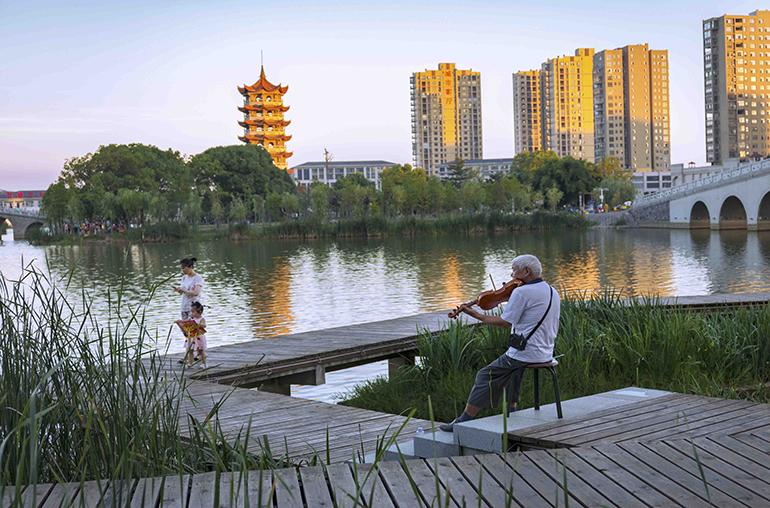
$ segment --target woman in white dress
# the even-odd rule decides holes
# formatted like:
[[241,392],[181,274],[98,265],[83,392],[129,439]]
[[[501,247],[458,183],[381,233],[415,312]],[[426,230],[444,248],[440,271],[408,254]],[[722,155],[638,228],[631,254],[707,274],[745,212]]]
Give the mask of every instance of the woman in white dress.
[[174,291],[181,295],[181,319],[186,320],[191,319],[191,303],[202,300],[202,293],[204,285],[204,281],[200,274],[195,272],[194,267],[197,259],[193,257],[184,258],[179,261],[183,275],[179,286],[174,287]]

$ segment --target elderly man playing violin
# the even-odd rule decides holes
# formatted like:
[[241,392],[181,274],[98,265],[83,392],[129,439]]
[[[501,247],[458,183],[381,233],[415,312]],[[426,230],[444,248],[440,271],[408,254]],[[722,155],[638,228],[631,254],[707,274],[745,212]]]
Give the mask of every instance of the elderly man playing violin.
[[511,276],[515,287],[500,316],[484,314],[472,308],[475,302],[464,303],[449,313],[450,317],[464,313],[486,324],[511,329],[510,346],[506,352],[478,372],[463,413],[452,422],[440,426],[441,430],[452,432],[454,424],[473,419],[481,409],[497,406],[499,399],[508,383],[513,380],[510,396],[510,410],[515,410],[519,396],[522,377],[527,364],[548,362],[552,360],[555,340],[558,332],[560,315],[560,299],[558,293],[541,278],[542,266],[538,258],[532,255],[520,255],[513,259]]

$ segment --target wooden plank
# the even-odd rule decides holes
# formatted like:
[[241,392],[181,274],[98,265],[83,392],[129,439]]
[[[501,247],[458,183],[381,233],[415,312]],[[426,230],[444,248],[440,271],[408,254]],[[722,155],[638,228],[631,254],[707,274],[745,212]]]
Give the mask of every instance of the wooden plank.
[[303,506],[303,499],[298,479],[297,470],[293,467],[273,471],[273,487],[275,490],[277,508]]
[[504,489],[490,473],[476,460],[474,456],[458,456],[450,459],[455,466],[465,478],[469,485],[473,487],[476,492],[478,497],[483,499],[488,506],[495,507],[511,506],[513,503],[512,491]]
[[743,496],[735,497],[720,490],[719,486],[725,486],[725,479],[715,475],[705,475],[705,480],[700,476],[696,464],[694,470],[686,461],[669,459],[676,458],[672,454],[660,453],[659,447],[646,447],[641,443],[620,443],[619,446],[638,460],[645,463],[649,467],[677,484],[682,488],[687,490],[700,497],[705,501],[720,506],[733,506],[744,500]]
[[[425,500],[421,497],[417,485],[410,481],[410,478],[404,470],[400,461],[387,461],[379,464],[379,470],[380,476],[391,495],[392,499],[398,508],[403,508],[419,506],[427,506]],[[430,503],[434,499],[430,496]]]
[[439,458],[429,459],[425,461],[444,486],[449,494],[458,506],[477,506],[480,500],[479,495],[475,488],[469,483],[462,473],[448,457],[441,457]]
[[38,505],[44,508],[57,508],[64,507],[68,508],[72,506],[72,501],[79,489],[79,485],[76,483],[59,483],[54,485],[49,494],[44,501]]
[[357,480],[360,487],[360,492],[366,505],[372,508],[393,508],[395,505],[392,500],[379,475],[379,466],[368,464],[353,464],[352,469],[353,475]]
[[526,428],[516,432],[523,436],[536,435],[545,437],[587,427],[591,427],[609,422],[617,421],[620,415],[633,416],[637,414],[649,413],[664,408],[687,403],[691,401],[689,397],[682,394],[674,393],[672,394],[619,406],[593,412],[584,417],[560,421],[550,422]]
[[161,489],[159,495],[159,503],[161,507],[175,508],[177,507],[182,508],[186,507],[189,497],[190,475],[183,475],[180,479],[180,475],[169,476],[164,478],[165,481],[161,482]]
[[711,436],[694,440],[699,447],[703,441],[710,441],[715,443],[739,454],[744,458],[753,461],[761,466],[766,467],[770,456],[770,445],[765,453],[757,449],[732,436],[722,435],[717,436]]
[[547,451],[531,451],[525,453],[526,457],[539,467],[542,471],[548,475],[561,491],[568,491],[570,495],[586,506],[611,506],[612,502],[570,470],[565,466],[562,450],[551,450]]
[[[647,443],[640,445],[661,457],[676,465],[691,475],[685,479],[691,482],[693,476],[698,485],[696,489],[704,490],[704,477],[709,490],[710,499],[714,503],[729,505],[741,503],[756,507],[758,502],[765,505],[766,500],[764,500],[731,479],[723,475],[719,472],[715,472],[707,468],[703,468],[702,474],[690,441],[681,441],[689,448],[689,452],[684,449],[679,450],[665,442]],[[684,483],[680,478],[679,482]],[[682,475],[683,480],[686,475]]]
[[612,461],[594,448],[573,448],[569,450],[594,467],[606,476],[615,482],[628,492],[628,494],[643,502],[651,507],[658,508],[669,507],[676,504],[653,485],[647,483],[638,477]]
[[25,488],[21,498],[23,508],[30,508],[42,506],[45,501],[50,494],[55,484],[39,484],[34,486],[28,486]]
[[518,459],[517,471],[539,494],[551,504],[560,506],[566,503],[573,505],[579,505],[578,500],[570,493],[561,488],[557,483],[536,465],[530,458],[527,452],[519,454]]
[[710,412],[711,414],[707,412],[700,415],[694,415],[693,419],[685,418],[673,433],[671,430],[664,429],[650,434],[645,435],[645,440],[654,440],[663,439],[672,440],[688,438],[707,435],[713,431],[719,431],[730,427],[734,422],[739,422],[742,417],[750,416],[757,412],[757,406],[753,405],[748,407],[741,407],[729,406],[728,410],[721,412]]
[[415,485],[421,496],[429,506],[439,506],[444,507],[449,499],[450,504],[454,506],[455,504],[451,497],[448,496],[444,487],[437,479],[434,475],[431,469],[427,466],[423,460],[409,460],[404,463]]
[[130,508],[144,508],[155,507],[159,498],[162,485],[165,483],[165,478],[143,478],[138,480],[131,497],[130,502]]
[[323,468],[320,466],[304,467],[299,469],[299,472],[306,501],[307,508],[327,508],[333,506],[331,495],[327,483]]
[[18,489],[16,485],[1,486],[3,491],[2,497],[0,499],[0,506],[7,507],[11,506],[18,498],[20,504],[23,498],[23,493],[26,488],[25,485],[18,485]]
[[740,447],[734,449],[730,447],[729,442],[723,439],[713,440],[702,438],[693,441],[694,445],[699,449],[705,450],[711,454],[761,480],[766,481],[770,476],[770,467],[767,466],[770,462],[770,454],[764,456],[765,460],[760,462],[755,459],[762,454],[756,453],[750,453],[749,457],[744,456]]
[[[770,501],[770,483],[757,478],[738,468],[732,465],[721,458],[701,448],[698,453],[698,458],[699,462],[705,469],[707,468],[717,474],[733,480],[743,488],[752,491],[759,496],[765,499],[765,502]],[[680,453],[687,454],[688,445],[692,451],[691,443],[682,440],[666,442],[669,446],[680,451]]]
[[575,453],[573,449],[565,448],[559,450],[560,453],[556,455],[556,459],[566,466],[571,472],[579,477],[586,483],[602,494],[602,495],[616,504],[621,500],[623,508],[642,508],[646,506],[644,503],[635,497],[624,488],[610,478],[604,475],[598,468]]
[[599,419],[587,418],[571,428],[564,429],[564,431],[551,433],[548,438],[554,441],[575,444],[605,439],[628,429],[636,429],[676,419],[688,411],[697,411],[701,408],[706,406],[710,407],[715,401],[702,397],[688,397],[675,400],[664,404],[649,406],[643,409],[630,407],[625,411]]
[[707,501],[697,495],[686,490],[668,478],[657,471],[651,468],[628,453],[616,444],[597,446],[594,448],[616,464],[643,481],[654,487],[660,492],[670,498],[669,505],[674,503],[686,507],[704,507],[708,506]]
[[362,498],[357,494],[357,490],[349,464],[345,463],[338,463],[324,466],[335,506],[340,508],[353,507],[358,503],[362,502]]
[[492,454],[477,455],[473,456],[490,474],[501,486],[504,490],[512,496],[515,502],[524,507],[547,507],[552,505],[525,481],[517,471],[521,466],[521,454],[517,452],[515,453],[509,453],[503,456]]
[[130,502],[137,480],[133,479],[129,479],[127,480],[119,480],[111,481],[108,487],[104,493],[100,502],[102,506],[109,507],[126,507]]
[[77,493],[70,502],[70,506],[77,507],[89,507],[99,505],[104,493],[106,492],[110,484],[109,480],[92,480],[92,481],[81,482]]
[[208,472],[206,473],[198,473],[192,476],[189,497],[188,508],[207,508],[219,505],[220,494],[218,472]]
[[[668,413],[655,416],[602,431],[584,434],[572,439],[568,440],[569,444],[583,446],[604,441],[616,442],[633,439],[638,440],[647,439],[650,435],[655,434],[656,438],[661,438],[667,435],[676,433],[690,422],[696,422],[714,415],[729,413],[731,409],[740,403],[739,401],[722,401],[708,405],[709,409],[695,408],[677,413]],[[698,423],[689,423],[694,427]],[[663,430],[668,430],[668,432],[658,432]]]

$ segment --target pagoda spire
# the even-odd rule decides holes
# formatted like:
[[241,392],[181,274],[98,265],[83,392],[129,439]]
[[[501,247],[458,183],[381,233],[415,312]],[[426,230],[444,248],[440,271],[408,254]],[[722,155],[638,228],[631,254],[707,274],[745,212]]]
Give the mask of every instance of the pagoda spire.
[[290,121],[284,119],[284,113],[290,108],[283,103],[283,97],[289,86],[275,85],[269,82],[266,76],[263,63],[261,63],[259,80],[251,85],[244,85],[237,88],[244,98],[244,105],[238,108],[244,115],[244,119],[238,123],[244,128],[244,135],[238,138],[248,144],[255,144],[264,148],[271,156],[276,167],[287,170],[287,159],[292,156],[292,152],[287,152],[285,144],[292,136],[285,134],[285,127],[289,125]]

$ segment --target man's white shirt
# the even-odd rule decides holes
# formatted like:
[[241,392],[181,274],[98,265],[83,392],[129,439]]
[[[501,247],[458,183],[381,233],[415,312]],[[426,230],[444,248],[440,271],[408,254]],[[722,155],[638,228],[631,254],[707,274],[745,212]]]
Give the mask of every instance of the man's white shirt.
[[510,346],[506,353],[510,357],[521,362],[532,363],[541,363],[550,361],[553,357],[553,352],[555,340],[558,333],[560,313],[560,299],[558,293],[545,281],[526,284],[514,290],[500,317],[512,324],[511,333],[515,332],[526,337],[542,318],[549,304],[550,292],[554,292],[551,307],[541,325],[530,338],[525,348],[522,352]]

